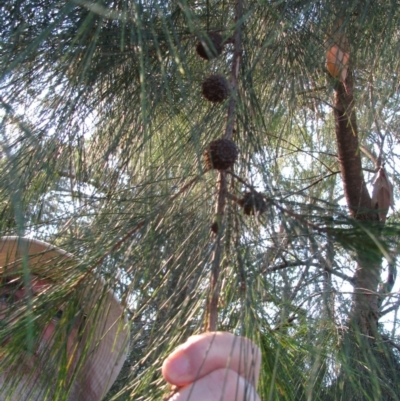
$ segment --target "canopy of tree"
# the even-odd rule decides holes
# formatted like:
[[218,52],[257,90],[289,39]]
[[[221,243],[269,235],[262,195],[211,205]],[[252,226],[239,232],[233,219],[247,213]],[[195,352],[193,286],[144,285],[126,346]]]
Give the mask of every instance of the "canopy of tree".
[[[340,0],[185,1],[165,0],[8,0],[0,4],[0,235],[31,235],[66,249],[81,260],[79,275],[98,271],[128,308],[132,331],[131,352],[122,374],[109,395],[109,400],[156,400],[168,390],[161,381],[159,368],[167,353],[191,334],[207,330],[227,330],[253,339],[263,350],[263,369],[259,390],[263,400],[400,400],[400,337],[398,313],[400,294],[396,279],[399,245],[399,215],[394,206],[399,197],[400,166],[400,6],[397,0],[378,1]],[[227,78],[216,80],[217,89],[204,89],[203,83],[211,74]],[[59,296],[67,299],[75,282],[63,284]],[[224,146],[214,157],[212,141],[222,138]],[[199,41],[205,53],[199,58]],[[60,374],[59,387],[65,385]]]

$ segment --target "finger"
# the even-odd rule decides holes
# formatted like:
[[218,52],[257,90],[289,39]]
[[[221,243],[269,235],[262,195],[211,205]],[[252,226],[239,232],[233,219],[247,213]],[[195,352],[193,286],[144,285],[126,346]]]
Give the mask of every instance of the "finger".
[[236,372],[230,369],[223,368],[215,370],[193,383],[179,390],[169,401],[260,401],[260,400],[253,386],[250,384],[241,376]]
[[169,382],[178,386],[184,386],[197,380],[215,370],[228,367],[249,382],[256,386],[259,374],[261,361],[261,354],[259,348],[248,339],[224,332],[210,332],[189,338],[187,342],[178,347],[164,362],[162,369],[163,377]]

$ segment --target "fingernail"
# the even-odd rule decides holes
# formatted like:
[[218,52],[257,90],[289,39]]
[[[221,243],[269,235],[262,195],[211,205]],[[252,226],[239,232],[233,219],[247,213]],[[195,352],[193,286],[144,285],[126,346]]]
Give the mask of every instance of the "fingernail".
[[169,379],[175,384],[180,385],[184,385],[188,381],[190,381],[190,362],[188,358],[183,353],[178,356],[172,357],[168,362],[167,366],[168,374]]

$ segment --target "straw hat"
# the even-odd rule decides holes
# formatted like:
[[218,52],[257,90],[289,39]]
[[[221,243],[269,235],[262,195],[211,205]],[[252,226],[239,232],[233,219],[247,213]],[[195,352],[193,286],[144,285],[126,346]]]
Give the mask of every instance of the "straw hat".
[[[103,279],[94,274],[89,274],[78,284],[83,290],[77,292],[81,304],[87,319],[85,323],[85,340],[90,342],[85,354],[85,361],[81,364],[77,375],[79,394],[74,394],[74,400],[99,401],[105,396],[117,377],[127,356],[129,337],[129,326],[122,307],[112,292],[108,290]],[[70,254],[47,243],[37,240],[13,236],[0,238],[0,277],[20,275],[28,273],[53,283],[65,283],[72,278],[77,282],[77,260]]]

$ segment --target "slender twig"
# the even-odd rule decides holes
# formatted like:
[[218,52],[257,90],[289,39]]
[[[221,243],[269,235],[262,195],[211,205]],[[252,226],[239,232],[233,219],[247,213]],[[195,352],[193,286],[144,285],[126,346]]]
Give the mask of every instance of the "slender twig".
[[286,214],[294,218],[298,221],[299,221],[304,225],[314,229],[315,230],[320,233],[328,233],[331,231],[330,229],[325,227],[321,227],[315,224],[304,218],[300,215],[279,205],[274,201],[269,198],[268,197],[268,201],[281,211],[281,212]]
[[321,293],[323,292],[315,292],[302,301],[296,308],[295,306],[293,313],[287,318],[285,322],[280,322],[275,326],[274,331],[277,331],[286,326],[289,326],[293,321],[299,317],[299,315],[304,314],[304,312],[300,310],[304,304],[305,303],[309,301],[310,299],[323,294]]
[[231,175],[231,176],[235,178],[240,182],[247,187],[252,191],[257,192],[255,188],[255,187],[248,183],[243,179],[239,176],[234,173],[233,171],[229,170],[226,172]]
[[227,120],[225,135],[226,139],[232,139],[233,133],[234,120],[236,112],[236,108],[238,88],[238,80],[240,65],[242,55],[241,32],[242,0],[237,0],[236,7],[236,29],[233,38],[233,42],[234,48],[232,65],[231,72],[231,94],[228,107]]
[[379,313],[380,318],[381,317],[389,313],[398,309],[399,309],[400,305],[400,299],[390,307],[385,310],[384,310]]
[[385,340],[383,341],[389,344],[393,347],[397,349],[399,352],[400,350],[400,345],[396,343],[389,339],[389,337],[385,335],[382,335],[382,339]]
[[[207,306],[206,317],[207,315],[206,328],[207,331],[216,331],[218,318],[219,287],[220,287],[219,279],[222,250],[221,240],[223,231],[223,220],[228,191],[228,187],[226,171],[220,171],[218,178],[218,193],[216,205],[216,219],[217,235],[215,240],[215,244],[212,262],[212,267],[209,298]],[[242,55],[241,34],[242,0],[237,0],[235,13],[236,27],[233,39],[233,43],[234,49],[232,63],[230,85],[231,83],[231,94],[228,107],[226,129],[224,137],[228,139],[232,139],[234,122],[236,111],[238,84],[238,79],[241,59]]]
[[301,266],[309,264],[309,260],[299,260],[297,261],[286,261],[282,263],[272,266],[269,267],[264,270],[263,273],[267,274],[290,267],[292,267]]
[[285,322],[279,323],[277,324],[273,330],[275,331],[279,331],[281,328],[290,326],[291,323],[298,318],[298,315],[294,314],[292,314],[287,318]]
[[290,296],[288,300],[288,302],[293,302],[298,293],[301,288],[301,286],[307,275],[310,268],[310,265],[306,265],[299,279]]
[[[266,268],[262,271],[265,274],[273,273],[273,272],[281,270],[292,267],[301,266],[305,265],[317,267],[322,267],[318,264],[314,263],[310,263],[311,258],[306,260],[286,261],[282,263]],[[355,284],[354,279],[351,277],[334,269],[324,266],[324,270],[348,282],[353,285]]]
[[355,281],[353,277],[348,276],[345,274],[333,269],[326,266],[325,265],[324,270],[327,272],[340,278],[348,282],[354,286],[355,285]]
[[181,188],[177,193],[170,197],[170,201],[172,201],[174,200],[180,195],[184,192],[190,187],[197,182],[197,180],[204,174],[201,174],[195,177]]
[[320,182],[334,175],[339,174],[340,174],[340,171],[334,171],[322,177],[313,182],[309,185],[295,192],[293,192],[283,198],[285,199],[289,197],[294,195],[299,194],[312,187],[316,185]]
[[[321,232],[326,233],[330,231],[329,228],[324,227],[320,227],[313,223],[305,219],[300,215],[285,208],[281,206],[274,201],[270,198],[265,197],[265,199],[276,207],[282,212],[292,217],[301,222],[305,225],[314,229],[318,232]],[[230,171],[227,171],[227,172],[250,189],[253,191],[256,191],[255,187],[249,184],[244,180],[240,177],[234,173]],[[329,175],[337,174],[336,173],[336,172],[332,174]]]
[[[340,173],[340,171],[334,171],[330,173],[322,177],[321,177],[309,185],[303,188],[284,197],[284,199],[288,198],[289,197],[300,193],[308,189],[322,181],[327,178]],[[253,191],[256,191],[255,187],[249,184],[243,179],[231,171],[227,171],[227,172],[243,184]]]
[[319,101],[323,103],[329,107],[334,110],[336,110],[336,107],[330,103],[321,98],[313,96],[310,96],[309,99],[314,99]]
[[305,90],[297,92],[296,95],[299,96],[315,92],[320,91],[325,91],[327,88],[327,86],[321,86],[323,87],[319,87]]
[[359,146],[360,150],[373,162],[376,169],[377,169],[381,166],[379,166],[378,157],[377,157],[368,149],[365,146],[361,145]]
[[221,239],[223,228],[222,224],[226,200],[227,186],[226,174],[220,171],[219,176],[218,187],[217,214],[217,236],[215,242],[215,246],[213,255],[210,287],[211,291],[209,301],[207,315],[208,318],[206,330],[209,331],[217,331],[217,323],[219,295],[219,280],[221,256],[222,250]]

